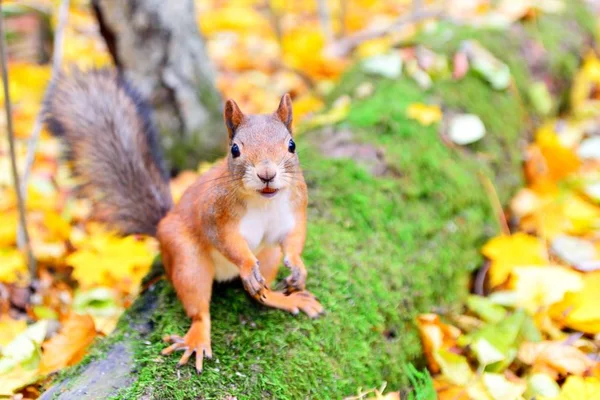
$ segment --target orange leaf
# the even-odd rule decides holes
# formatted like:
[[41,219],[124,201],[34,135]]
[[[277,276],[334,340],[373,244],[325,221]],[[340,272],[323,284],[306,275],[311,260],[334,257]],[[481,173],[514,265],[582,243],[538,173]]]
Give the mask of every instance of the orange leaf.
[[457,339],[461,332],[455,327],[442,323],[438,315],[434,314],[424,314],[417,317],[417,323],[429,369],[432,373],[436,373],[440,371],[440,367],[433,354],[435,350],[442,348],[449,348],[455,345]]
[[48,374],[76,363],[82,359],[88,346],[92,343],[96,335],[96,332],[93,320],[89,315],[82,315],[71,313],[63,324],[62,328],[58,334],[43,344],[43,353],[40,365],[40,372],[43,374]]

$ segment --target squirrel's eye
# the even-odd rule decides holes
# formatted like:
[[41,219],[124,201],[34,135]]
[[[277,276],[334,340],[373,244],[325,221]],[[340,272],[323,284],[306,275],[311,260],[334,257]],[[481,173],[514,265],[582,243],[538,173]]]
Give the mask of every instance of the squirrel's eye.
[[234,159],[240,156],[241,154],[239,148],[237,144],[233,144],[231,148],[231,153]]
[[291,153],[295,153],[296,146],[294,141],[292,140],[294,139],[290,139],[288,147],[289,152]]

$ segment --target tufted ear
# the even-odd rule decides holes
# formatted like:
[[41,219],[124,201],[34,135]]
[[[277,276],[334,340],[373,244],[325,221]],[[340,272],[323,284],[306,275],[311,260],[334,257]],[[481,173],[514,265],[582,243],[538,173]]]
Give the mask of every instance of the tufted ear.
[[243,121],[245,117],[244,115],[234,100],[230,99],[226,101],[224,109],[224,121],[229,133],[229,139],[232,140],[238,127]]
[[293,119],[292,106],[292,102],[289,94],[286,94],[282,96],[279,106],[277,110],[274,114],[287,128],[291,134],[292,130],[292,123]]

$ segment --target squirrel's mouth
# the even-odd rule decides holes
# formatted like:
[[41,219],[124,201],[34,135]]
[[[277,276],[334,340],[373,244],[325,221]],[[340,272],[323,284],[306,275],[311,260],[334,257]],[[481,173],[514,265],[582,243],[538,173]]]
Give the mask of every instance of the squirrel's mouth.
[[272,197],[276,195],[279,189],[271,188],[267,186],[267,187],[264,188],[258,191],[263,197],[271,198]]

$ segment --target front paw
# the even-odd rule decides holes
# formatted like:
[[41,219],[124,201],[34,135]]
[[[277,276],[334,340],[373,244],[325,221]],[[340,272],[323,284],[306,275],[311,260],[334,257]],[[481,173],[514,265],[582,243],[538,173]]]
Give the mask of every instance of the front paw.
[[286,293],[291,293],[295,292],[304,291],[306,287],[306,282],[307,272],[304,268],[292,263],[287,258],[284,262],[286,266],[291,270],[291,274],[283,280],[283,288]]
[[244,287],[247,292],[253,297],[259,297],[266,288],[266,284],[265,280],[260,272],[258,261],[247,274],[241,273],[241,279]]

